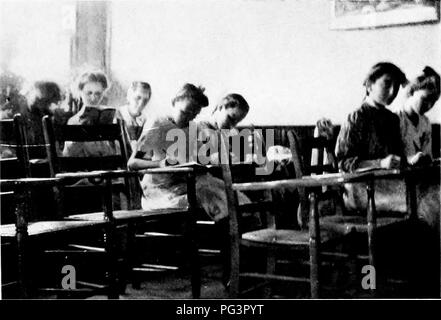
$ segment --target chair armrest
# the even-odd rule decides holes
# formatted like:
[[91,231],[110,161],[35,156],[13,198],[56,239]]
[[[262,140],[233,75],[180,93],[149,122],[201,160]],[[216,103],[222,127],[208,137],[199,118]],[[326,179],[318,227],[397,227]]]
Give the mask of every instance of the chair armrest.
[[57,184],[60,180],[56,178],[21,178],[19,179],[0,179],[0,188],[25,187],[47,186],[53,186]]

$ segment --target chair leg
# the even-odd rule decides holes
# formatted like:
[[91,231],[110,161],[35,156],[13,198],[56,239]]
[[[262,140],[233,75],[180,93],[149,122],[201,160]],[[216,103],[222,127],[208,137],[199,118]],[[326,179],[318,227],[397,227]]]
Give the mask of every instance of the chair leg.
[[228,225],[229,222],[228,219],[224,219],[216,223],[219,234],[221,239],[220,242],[220,252],[222,264],[222,282],[225,288],[228,289],[230,284],[230,267],[231,263],[230,258],[230,246],[228,232],[229,232]]
[[194,298],[200,298],[201,292],[201,273],[197,241],[196,234],[196,213],[198,209],[196,194],[196,181],[194,173],[189,173],[187,177],[187,194],[189,205],[188,215],[185,220],[184,225],[184,234],[187,241],[187,246],[189,254],[191,267],[191,274],[192,296]]
[[349,271],[349,280],[347,285],[349,289],[349,287],[354,285],[358,286],[359,284],[358,270],[360,269],[358,267],[357,252],[356,244],[357,240],[357,233],[355,229],[352,229],[348,235],[347,236],[347,247],[346,249],[348,253]]
[[104,235],[104,240],[105,246],[109,259],[108,268],[106,274],[108,285],[108,299],[118,299],[119,297],[117,275],[117,258],[115,253],[114,238],[114,231],[113,226],[109,222],[109,226],[105,229],[107,229]]
[[[374,180],[368,182],[367,186],[368,204],[367,212],[368,234],[368,243],[369,261],[369,265],[375,270],[378,280],[378,271],[376,261],[376,246],[375,248],[376,243],[375,239],[376,233],[375,235],[376,227],[376,212],[375,197]],[[371,296],[375,298],[377,295],[377,288],[371,290]]]
[[137,266],[136,237],[136,225],[132,224],[129,224],[127,234],[128,239],[127,240],[127,275],[127,280],[131,282],[133,289],[137,290],[141,289],[140,281],[136,274],[136,273],[133,269],[136,264]]
[[[266,273],[269,274],[275,274],[276,268],[276,256],[274,251],[270,249],[269,249],[267,253],[266,260]],[[272,291],[271,282],[269,282],[269,285],[265,286],[264,291],[264,298],[269,299],[272,295]]]
[[310,236],[309,244],[310,256],[310,272],[311,294],[311,298],[315,299],[319,298],[319,291],[320,287],[319,278],[319,273],[320,263],[319,259],[320,241],[320,234],[318,210],[315,192],[311,192],[309,197],[310,201],[310,224],[309,228]]
[[198,249],[194,240],[195,239],[190,239],[189,248],[190,255],[191,273],[192,298],[196,299],[200,298],[201,294],[201,273],[199,259],[199,254]]
[[25,215],[26,215],[28,208],[28,204],[27,200],[29,196],[26,190],[20,190],[17,194],[17,206],[15,211],[16,215],[16,230],[17,252],[18,278],[19,290],[20,298],[25,299],[29,296],[28,283],[27,274],[28,276],[27,254],[26,254],[28,234],[26,219]]
[[188,217],[184,223],[184,231],[186,246],[186,250],[188,254],[189,258],[190,268],[191,272],[191,276],[192,298],[196,299],[200,298],[201,292],[201,274],[199,256],[198,248],[196,240],[195,227],[195,222],[192,217]]

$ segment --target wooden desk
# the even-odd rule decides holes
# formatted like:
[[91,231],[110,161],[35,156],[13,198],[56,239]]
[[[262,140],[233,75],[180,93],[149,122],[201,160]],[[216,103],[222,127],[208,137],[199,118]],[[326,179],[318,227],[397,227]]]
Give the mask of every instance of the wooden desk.
[[[341,173],[305,176],[300,179],[289,179],[276,181],[245,183],[237,183],[233,184],[233,189],[238,191],[253,190],[262,190],[270,188],[293,188],[306,188],[310,195],[315,198],[315,190],[323,186],[329,186],[342,185],[348,183],[366,183],[368,201],[367,220],[368,249],[369,255],[369,264],[376,268],[375,237],[374,232],[377,226],[376,216],[375,195],[375,181],[379,179],[403,179],[406,183],[408,215],[409,219],[417,219],[417,209],[416,186],[419,180],[431,178],[435,175],[439,181],[440,168],[439,164],[435,164],[427,167],[418,167],[402,169],[394,169],[360,170],[359,172],[347,173]],[[319,229],[309,233],[311,236],[310,242],[316,242],[319,234]],[[317,226],[319,226],[318,220],[318,215],[316,215]]]

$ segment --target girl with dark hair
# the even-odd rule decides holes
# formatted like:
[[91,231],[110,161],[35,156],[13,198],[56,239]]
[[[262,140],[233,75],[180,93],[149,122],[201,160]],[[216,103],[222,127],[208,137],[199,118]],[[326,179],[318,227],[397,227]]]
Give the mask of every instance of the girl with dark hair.
[[42,117],[46,115],[52,116],[56,124],[61,124],[66,123],[68,115],[59,106],[62,96],[61,89],[55,82],[45,81],[38,81],[33,83],[29,91],[27,92],[26,97],[28,108],[24,114],[28,130],[28,143],[33,144],[44,144],[42,122]]
[[[208,106],[208,99],[204,93],[204,88],[198,87],[191,84],[185,84],[179,91],[172,101],[173,106],[172,111],[164,115],[157,115],[153,116],[147,120],[143,128],[141,135],[136,144],[136,148],[133,152],[128,163],[129,168],[135,170],[139,170],[148,168],[166,166],[169,162],[178,163],[184,163],[189,161],[188,156],[189,123],[198,115],[202,108]],[[141,185],[143,192],[143,196],[141,204],[144,209],[148,209],[166,207],[181,207],[186,205],[186,185],[185,178],[180,175],[166,174],[161,175],[145,175],[141,181]],[[167,138],[167,134],[173,131],[180,132],[185,136],[184,147],[187,152],[175,154],[168,154],[167,151],[174,142]]]
[[[349,115],[346,121],[342,126],[337,139],[335,152],[340,170],[349,172],[365,168],[397,168],[406,163],[400,134],[399,117],[386,108],[391,104],[398,94],[399,87],[407,82],[405,75],[397,66],[388,62],[381,62],[374,65],[369,71],[364,82],[366,93],[361,106]],[[391,180],[383,181],[379,179],[376,183],[376,206],[380,210],[404,212],[406,208],[404,185]],[[356,184],[346,184],[345,204],[348,208],[365,210],[367,206],[367,197],[364,185]]]
[[396,97],[400,86],[406,83],[406,78],[404,74],[398,67],[391,63],[385,62],[379,62],[370,69],[364,83],[366,90],[366,95],[361,106],[349,115],[346,122],[343,124],[338,137],[336,147],[336,155],[339,162],[339,168],[344,171],[351,171],[365,167],[392,168],[400,166],[403,153],[399,128],[399,120],[397,116],[385,107],[391,104]]
[[[225,96],[215,108],[209,118],[199,121],[198,124],[199,135],[203,135],[200,138],[204,140],[217,141],[217,138],[209,137],[212,134],[219,131],[224,134],[228,133],[228,135],[233,136],[238,134],[236,128],[237,124],[245,118],[249,110],[249,106],[246,100],[240,94],[232,93]],[[219,163],[219,153],[217,152],[206,156],[210,156],[210,164]],[[233,162],[238,162],[240,154],[231,154]],[[217,146],[213,146],[213,150],[215,150]]]
[[213,110],[212,115],[215,125],[219,129],[231,129],[236,127],[238,123],[244,119],[248,113],[249,109],[249,106],[246,100],[240,94],[232,93],[224,97],[219,105]]

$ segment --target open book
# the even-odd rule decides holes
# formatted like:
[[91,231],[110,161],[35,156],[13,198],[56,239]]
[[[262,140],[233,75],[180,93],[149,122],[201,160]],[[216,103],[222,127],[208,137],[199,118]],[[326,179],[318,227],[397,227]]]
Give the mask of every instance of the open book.
[[102,106],[85,106],[81,114],[80,119],[87,123],[92,125],[95,124],[112,124],[116,113],[116,109],[110,107]]

